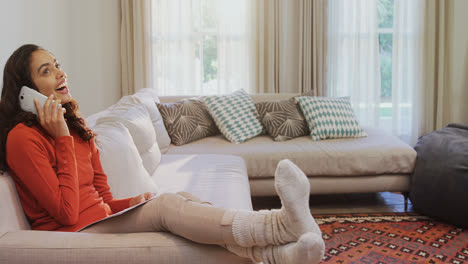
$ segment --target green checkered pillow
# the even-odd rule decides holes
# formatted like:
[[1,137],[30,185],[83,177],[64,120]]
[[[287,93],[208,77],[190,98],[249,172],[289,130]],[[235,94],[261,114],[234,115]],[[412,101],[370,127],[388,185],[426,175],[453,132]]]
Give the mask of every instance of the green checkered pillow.
[[349,97],[334,98],[302,96],[294,98],[299,102],[301,110],[305,117],[311,132],[312,139],[316,141],[323,139],[341,138],[360,137],[366,137],[367,135],[359,125],[355,117],[350,101]]
[[260,134],[263,130],[263,126],[254,104],[250,96],[245,91],[241,90],[228,95],[205,96],[200,98],[207,107],[210,114],[213,118],[218,128],[225,137],[230,141],[234,143],[241,143]]

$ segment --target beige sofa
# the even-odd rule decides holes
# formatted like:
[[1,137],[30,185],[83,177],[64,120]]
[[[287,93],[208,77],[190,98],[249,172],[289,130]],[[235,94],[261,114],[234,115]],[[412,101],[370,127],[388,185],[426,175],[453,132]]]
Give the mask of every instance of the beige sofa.
[[[335,139],[316,141],[312,141],[309,135],[282,142],[276,142],[268,135],[258,136],[243,143],[237,144],[230,143],[221,135],[209,137],[180,146],[171,145],[166,154],[226,154],[241,156],[246,163],[250,186],[252,196],[272,196],[276,195],[274,187],[274,173],[276,165],[281,159],[289,159],[298,165],[309,178],[312,194],[354,193],[377,192],[390,191],[408,193],[410,186],[410,175],[415,165],[416,153],[413,148],[399,139],[378,129],[363,127],[369,137],[361,138]],[[258,94],[251,96],[254,102],[288,99],[298,94]],[[193,96],[159,96],[161,103],[175,102]]]
[[[1,174],[0,179],[0,209],[2,213],[0,219],[0,264],[8,264],[41,263],[45,264],[62,263],[110,263],[115,264],[126,263],[176,263],[180,264],[191,263],[250,263],[249,260],[238,257],[219,246],[198,244],[168,233],[158,232],[119,234],[98,234],[76,233],[45,231],[32,231],[28,222],[23,212],[13,180],[8,174]],[[251,210],[252,206],[247,174],[244,160],[236,156],[228,155],[180,154],[182,155],[162,155],[156,160],[159,164],[153,173],[148,176],[159,188],[160,192],[168,192],[187,191],[219,207]],[[160,123],[152,91],[144,90],[133,96],[145,104],[149,112],[153,111],[151,116],[156,134],[161,133]],[[101,117],[109,115],[109,111],[105,110],[87,118],[89,125],[93,128]],[[164,136],[158,136],[159,148],[164,151],[170,144]],[[119,103],[131,111],[132,105],[122,104],[120,99]],[[105,155],[113,155],[114,153],[101,153],[101,159]],[[112,175],[108,174],[109,180],[113,182]],[[124,145],[129,142],[117,142]]]

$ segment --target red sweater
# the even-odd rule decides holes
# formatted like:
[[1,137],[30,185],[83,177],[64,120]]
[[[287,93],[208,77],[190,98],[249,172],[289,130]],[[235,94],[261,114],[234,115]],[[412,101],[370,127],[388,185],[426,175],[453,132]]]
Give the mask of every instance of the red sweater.
[[23,209],[31,224],[32,229],[39,230],[76,231],[89,224],[129,207],[129,199],[113,199],[107,183],[107,178],[102,168],[99,157],[99,152],[95,146],[94,140],[84,141],[75,133],[71,132],[71,136],[64,136],[53,139],[40,127],[28,127],[22,124],[17,124],[8,134],[6,147],[7,161],[10,170],[9,172],[15,183]]

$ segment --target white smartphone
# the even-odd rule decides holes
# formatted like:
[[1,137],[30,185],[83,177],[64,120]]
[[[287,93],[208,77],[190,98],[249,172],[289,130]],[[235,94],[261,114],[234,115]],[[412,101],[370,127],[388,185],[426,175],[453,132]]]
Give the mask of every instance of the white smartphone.
[[38,101],[41,107],[43,107],[43,106],[46,101],[48,97],[42,94],[37,91],[30,88],[26,86],[23,86],[20,91],[19,98],[20,106],[24,111],[31,112],[37,115],[38,114],[34,103],[34,99],[35,97]]

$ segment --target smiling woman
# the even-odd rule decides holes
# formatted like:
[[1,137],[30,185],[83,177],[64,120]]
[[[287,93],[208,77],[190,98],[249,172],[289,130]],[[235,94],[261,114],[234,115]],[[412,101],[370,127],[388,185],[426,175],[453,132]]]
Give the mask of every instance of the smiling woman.
[[77,103],[70,94],[66,80],[67,76],[62,70],[56,59],[51,53],[36,45],[28,44],[20,47],[12,54],[5,65],[3,77],[3,86],[0,104],[0,170],[3,171],[7,169],[5,148],[7,136],[11,129],[20,123],[30,127],[37,125],[40,123],[36,115],[22,110],[17,99],[22,86],[26,86],[38,91],[47,96],[51,96],[51,100],[56,98],[57,106],[60,102],[65,110],[62,118],[67,124],[62,123],[62,132],[56,133],[64,133],[65,126],[74,131],[84,140],[87,141],[94,137],[93,132],[85,126],[84,120],[79,113]]

